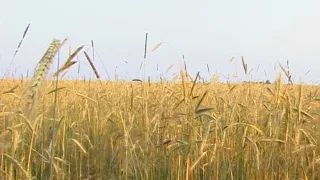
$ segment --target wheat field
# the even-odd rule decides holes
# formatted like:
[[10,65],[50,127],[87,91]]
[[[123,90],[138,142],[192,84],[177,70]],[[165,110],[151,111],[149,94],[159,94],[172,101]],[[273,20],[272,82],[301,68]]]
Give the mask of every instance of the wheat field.
[[[135,179],[209,180],[216,179],[289,179],[320,179],[320,154],[319,150],[320,126],[320,101],[319,86],[292,84],[285,84],[280,75],[274,84],[225,84],[214,81],[207,83],[199,83],[193,78],[182,72],[176,81],[164,81],[156,83],[146,82],[112,82],[81,80],[46,80],[45,75],[54,55],[63,42],[53,41],[41,61],[32,79],[11,80],[5,79],[0,82],[0,148],[0,178],[5,179],[59,179],[64,180]],[[72,62],[70,57],[60,71],[70,68]]]

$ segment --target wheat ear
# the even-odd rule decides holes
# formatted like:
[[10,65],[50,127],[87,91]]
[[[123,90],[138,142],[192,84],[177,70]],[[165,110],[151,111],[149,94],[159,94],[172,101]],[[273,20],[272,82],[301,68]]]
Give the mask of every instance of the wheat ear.
[[97,71],[97,70],[94,65],[91,59],[87,53],[86,52],[85,50],[84,53],[93,71],[96,77],[96,78],[100,80],[100,76]]
[[70,55],[65,63],[58,71],[53,74],[53,76],[57,76],[60,73],[64,71],[69,68],[76,63],[78,62],[76,61],[72,61],[72,58],[73,60],[75,56],[82,50],[84,46],[81,46],[79,47]]
[[31,113],[29,112],[32,108],[36,98],[37,97],[39,88],[42,82],[44,77],[48,71],[49,69],[49,65],[51,64],[54,57],[58,51],[61,46],[63,45],[66,40],[61,43],[61,41],[56,39],[53,39],[47,50],[37,65],[35,72],[31,81],[31,83],[25,95],[26,97],[26,103],[24,107],[25,112]]

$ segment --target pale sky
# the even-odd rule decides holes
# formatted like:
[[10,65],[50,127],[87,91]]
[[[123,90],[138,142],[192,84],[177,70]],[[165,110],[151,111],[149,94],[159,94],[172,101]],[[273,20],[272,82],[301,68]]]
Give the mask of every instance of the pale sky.
[[[7,68],[27,24],[32,24],[11,69],[15,72],[14,77],[20,77],[21,73],[26,74],[27,70],[32,71],[40,59],[53,38],[63,39],[68,36],[68,42],[61,50],[61,61],[65,61],[70,45],[73,50],[82,44],[89,44],[92,39],[95,43],[95,50],[101,58],[96,53],[94,62],[103,79],[107,79],[107,72],[112,79],[116,70],[120,78],[141,78],[143,71],[139,69],[140,64],[143,59],[145,32],[149,33],[147,64],[146,75],[150,75],[154,79],[166,71],[169,66],[174,64],[173,68],[164,76],[169,78],[179,70],[179,59],[169,46],[165,44],[156,51],[151,53],[152,48],[161,40],[171,45],[180,56],[184,55],[190,74],[194,76],[199,71],[202,76],[208,79],[217,73],[221,80],[225,81],[227,76],[232,80],[264,80],[269,79],[273,81],[280,71],[279,65],[274,71],[274,62],[279,62],[285,65],[288,58],[290,65],[290,69],[296,83],[297,82],[317,83],[320,78],[320,17],[320,1],[314,0],[270,0],[266,1],[252,0],[232,1],[200,0],[196,1],[192,0],[126,0],[94,0],[90,1],[76,0],[56,0],[52,1],[38,0],[19,1],[15,0],[6,1],[2,0],[0,8],[0,72],[2,77],[5,70]],[[73,77],[94,76],[89,68],[82,51],[78,57],[82,61],[79,75],[77,71],[77,64],[70,69],[65,77]],[[249,71],[253,68],[250,75],[245,75],[242,68],[241,56],[244,56],[248,64]],[[232,74],[238,72],[238,79],[232,78]],[[207,72],[206,63],[210,68],[211,74]],[[235,57],[235,61],[231,63],[229,61],[231,57]],[[51,69],[55,69],[56,60]],[[101,59],[107,69],[102,66]],[[160,66],[157,72],[157,62]],[[88,53],[93,54],[89,48]]]

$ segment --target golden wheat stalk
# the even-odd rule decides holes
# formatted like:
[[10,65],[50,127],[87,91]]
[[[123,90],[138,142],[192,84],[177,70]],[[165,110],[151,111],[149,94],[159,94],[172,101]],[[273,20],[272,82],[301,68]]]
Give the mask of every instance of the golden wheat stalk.
[[25,110],[27,111],[31,109],[32,105],[35,101],[40,86],[45,76],[49,69],[50,64],[51,64],[54,57],[58,51],[61,46],[63,45],[66,40],[66,38],[61,44],[61,40],[54,39],[53,40],[50,44],[47,50],[39,62],[35,70],[35,72],[31,81],[30,87],[27,89],[26,96],[26,101]]

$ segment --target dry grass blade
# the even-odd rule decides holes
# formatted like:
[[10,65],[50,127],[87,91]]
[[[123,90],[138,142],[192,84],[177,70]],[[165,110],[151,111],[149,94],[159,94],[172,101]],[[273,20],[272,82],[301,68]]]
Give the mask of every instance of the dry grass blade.
[[235,123],[231,124],[223,129],[225,130],[233,126],[235,126],[239,125],[251,127],[251,128],[256,130],[260,135],[264,135],[263,131],[261,130],[257,127],[251,124],[245,123]]
[[159,42],[159,44],[158,42],[152,50],[152,52],[156,51],[162,44],[164,42]]
[[275,95],[273,91],[268,87],[267,88],[268,92],[272,95],[274,96]]
[[248,74],[251,74],[252,73],[254,69],[252,68],[249,72]]
[[206,64],[208,73],[211,74],[210,71],[210,69],[208,64]]
[[33,126],[29,120],[27,120],[29,119],[22,114],[20,113],[19,112],[18,116],[21,117],[30,129],[32,132],[32,133],[37,134],[34,132],[36,132]]
[[216,120],[216,118],[212,115],[208,113],[204,112],[202,113],[198,113],[196,118],[203,116],[204,116],[211,120]]
[[2,94],[14,93],[14,90],[18,88],[20,86],[18,85],[17,85],[12,88],[8,90],[3,92]]
[[172,67],[175,65],[173,64],[171,65],[167,68],[167,69],[164,74],[167,74]]
[[66,62],[71,62],[74,57],[84,48],[84,45],[83,45],[79,47],[69,56],[69,57]]
[[100,79],[100,77],[94,65],[93,64],[93,63],[90,58],[88,54],[84,51],[84,53],[91,67],[94,72],[97,79]]
[[[308,113],[302,110],[300,110],[300,113],[305,116],[309,118],[314,120],[316,118],[314,117]],[[295,108],[292,108],[294,111],[299,113],[299,109]]]
[[203,113],[214,109],[211,107],[206,107],[204,108],[199,108],[196,110],[196,114],[198,114]]
[[66,88],[67,87],[61,87],[57,88],[48,92],[47,94],[51,94],[55,92]]
[[194,171],[192,170],[197,166],[200,161],[207,153],[208,152],[203,152],[200,156],[193,164],[190,168],[190,171]]
[[55,160],[62,163],[66,165],[67,165],[71,164],[67,161],[58,157],[54,157]]
[[302,133],[306,138],[310,144],[316,144],[317,142],[312,136],[311,134],[307,133],[304,129],[300,129],[300,133],[301,131]]
[[196,112],[198,111],[201,104],[206,96],[208,92],[209,91],[206,91],[201,98],[198,103],[195,109],[195,113]]
[[275,142],[285,144],[286,142],[282,140],[278,139],[261,139],[257,141],[262,142]]
[[139,69],[141,70],[144,63],[144,61],[141,61]]
[[193,91],[195,87],[197,79],[199,78],[199,72],[198,72],[195,78],[190,92],[190,96],[194,95],[193,94]]
[[184,98],[182,99],[174,106],[173,110],[175,110],[177,108],[185,101]]
[[138,82],[142,82],[142,80],[138,79],[132,79],[132,81]]
[[66,62],[63,67],[61,67],[56,73],[55,72],[53,76],[56,76],[60,73],[64,71],[69,68],[76,63],[78,62],[74,62],[70,61],[72,62]]
[[247,63],[245,61],[243,55],[242,58],[242,62],[243,68],[245,72],[246,75],[247,73]]
[[310,74],[308,73],[312,70],[308,70],[305,74],[305,75]]
[[84,45],[79,47],[68,57],[68,58],[64,65],[55,73],[54,74],[53,76],[56,76],[61,72],[69,68],[77,62],[71,60],[83,49]]
[[87,155],[88,154],[84,147],[80,144],[80,142],[73,138],[71,140],[75,145],[76,143],[76,145],[81,151],[81,153],[82,151],[84,155]]
[[89,100],[97,104],[99,103],[95,100],[91,98],[81,94],[77,93],[75,94],[77,95],[84,98]]
[[231,87],[228,93],[230,94],[236,87],[236,85],[232,86],[234,87]]

